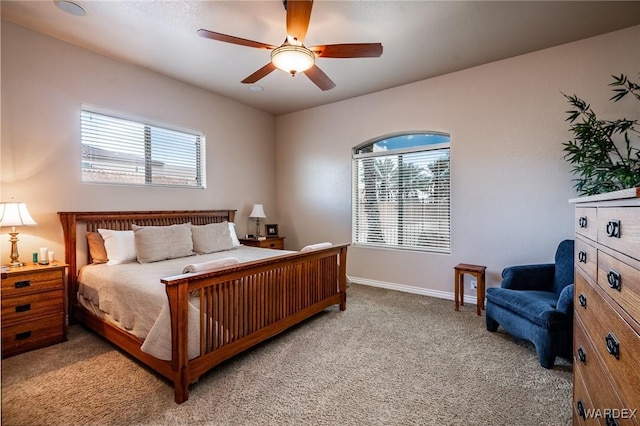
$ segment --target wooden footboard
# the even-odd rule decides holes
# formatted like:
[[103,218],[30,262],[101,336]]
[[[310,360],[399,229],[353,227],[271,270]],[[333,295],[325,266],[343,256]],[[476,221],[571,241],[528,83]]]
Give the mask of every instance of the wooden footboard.
[[[341,310],[346,309],[346,256],[348,244],[310,252],[285,254],[274,258],[237,265],[217,271],[168,277],[162,280],[166,287],[171,314],[172,358],[170,362],[157,359],[140,350],[141,341],[117,327],[103,321],[92,315],[77,304],[77,278],[76,239],[84,236],[76,236],[77,222],[86,222],[88,232],[98,228],[129,229],[132,223],[155,224],[159,221],[165,225],[189,222],[200,224],[233,220],[233,210],[220,211],[176,212],[157,212],[59,213],[65,234],[66,262],[70,265],[69,308],[75,318],[161,374],[173,381],[176,403],[182,403],[189,398],[189,385],[205,372],[224,361],[333,305],[339,305]],[[189,298],[199,298],[199,329],[200,345],[199,356],[188,360],[188,328],[198,324],[189,324],[188,317]]]

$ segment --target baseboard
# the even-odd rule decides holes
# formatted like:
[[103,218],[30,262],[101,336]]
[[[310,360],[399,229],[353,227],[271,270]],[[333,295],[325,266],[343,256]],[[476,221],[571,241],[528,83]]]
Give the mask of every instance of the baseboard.
[[[348,280],[353,283],[358,284],[398,291],[415,294],[445,299],[453,301],[454,299],[454,293],[434,290],[394,283],[386,282],[351,276],[348,276]],[[473,296],[465,294],[464,299],[465,303],[477,305],[477,296]]]

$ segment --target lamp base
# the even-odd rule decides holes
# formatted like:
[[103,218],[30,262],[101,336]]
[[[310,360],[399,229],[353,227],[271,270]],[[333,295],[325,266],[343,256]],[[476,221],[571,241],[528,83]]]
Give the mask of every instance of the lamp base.
[[26,266],[26,263],[17,261],[18,262],[12,262],[4,266],[6,266],[10,268],[14,268]]

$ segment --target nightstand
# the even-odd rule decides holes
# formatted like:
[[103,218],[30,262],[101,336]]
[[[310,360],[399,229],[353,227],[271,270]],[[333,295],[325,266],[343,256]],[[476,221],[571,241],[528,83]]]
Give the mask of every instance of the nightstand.
[[284,237],[269,237],[264,240],[250,239],[239,239],[240,243],[247,246],[265,248],[284,250]]
[[3,269],[1,276],[1,320],[2,354],[3,358],[66,341],[65,308],[65,302],[64,293],[67,265],[60,262],[55,262],[49,265],[28,264],[22,267]]

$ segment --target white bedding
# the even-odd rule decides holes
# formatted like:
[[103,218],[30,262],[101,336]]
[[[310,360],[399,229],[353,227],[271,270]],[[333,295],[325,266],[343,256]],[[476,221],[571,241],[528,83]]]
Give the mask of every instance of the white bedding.
[[[78,299],[82,305],[102,318],[110,321],[144,341],[141,347],[142,351],[163,360],[171,360],[171,337],[169,307],[164,285],[160,279],[181,274],[186,265],[231,257],[237,258],[241,263],[278,256],[294,252],[241,246],[231,250],[143,264],[135,262],[116,265],[97,264],[87,265],[80,270],[78,278]],[[188,319],[189,323],[189,359],[199,356],[199,300],[195,296],[190,302]]]

